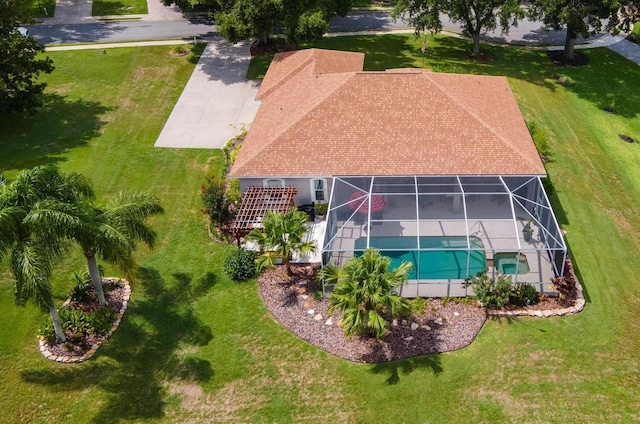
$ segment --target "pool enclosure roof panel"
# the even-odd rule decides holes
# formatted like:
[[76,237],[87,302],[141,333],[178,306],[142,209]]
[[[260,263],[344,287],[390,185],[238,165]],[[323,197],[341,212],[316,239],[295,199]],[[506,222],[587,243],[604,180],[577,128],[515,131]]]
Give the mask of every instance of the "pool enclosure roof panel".
[[[376,247],[372,240],[383,241],[385,237],[395,237],[402,240],[394,250],[420,249],[431,249],[421,238],[432,236],[447,236],[462,237],[466,242],[448,249],[478,249],[473,237],[480,236],[489,244],[483,248],[495,251],[538,251],[542,249],[566,251],[566,246],[560,229],[538,176],[417,176],[380,176],[336,177],[332,186],[327,228],[322,252],[357,251],[369,247]],[[523,240],[524,228],[528,225],[535,227],[537,234],[537,245]],[[344,242],[352,238],[354,243]]]

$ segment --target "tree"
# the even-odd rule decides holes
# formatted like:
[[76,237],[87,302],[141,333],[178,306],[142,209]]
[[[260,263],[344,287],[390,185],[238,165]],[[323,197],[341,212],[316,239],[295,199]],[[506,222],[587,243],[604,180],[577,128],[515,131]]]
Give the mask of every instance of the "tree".
[[342,313],[342,327],[346,336],[361,335],[367,333],[373,334],[379,339],[383,338],[389,325],[384,315],[396,318],[408,312],[409,308],[407,301],[394,291],[407,280],[408,274],[412,267],[411,263],[405,261],[395,269],[390,270],[391,260],[374,249],[368,249],[360,256],[351,258],[341,267],[331,264],[326,265],[320,270],[319,278],[334,286],[330,299],[330,314],[339,309]]
[[545,25],[558,31],[566,26],[566,35],[563,56],[565,62],[575,61],[575,43],[578,36],[586,37],[602,29],[602,19],[611,18],[606,29],[612,29],[618,22],[618,13],[621,4],[616,0],[535,0],[530,9],[530,15],[535,19],[541,19]]
[[252,230],[245,238],[245,240],[256,242],[264,252],[256,259],[259,270],[268,267],[274,267],[276,258],[281,258],[284,265],[289,276],[293,275],[290,262],[294,253],[298,253],[302,255],[315,251],[315,243],[312,241],[305,242],[303,239],[307,231],[306,223],[308,219],[307,214],[292,208],[287,213],[283,213],[276,211],[267,211],[263,220],[263,230],[257,229]]
[[158,200],[155,196],[145,193],[124,191],[119,193],[117,197],[104,208],[98,208],[88,201],[81,204],[81,211],[78,215],[81,223],[66,233],[73,237],[81,247],[87,262],[87,266],[92,283],[96,291],[101,306],[107,305],[103,291],[101,277],[96,257],[96,253],[126,273],[135,268],[135,262],[132,254],[136,247],[135,242],[140,240],[152,248],[155,242],[156,234],[145,222],[148,217],[164,212]]
[[253,38],[257,39],[259,45],[267,45],[270,41],[270,36],[280,28],[289,41],[310,41],[318,39],[327,31],[329,19],[335,15],[345,16],[351,8],[352,0],[221,0],[221,10],[215,14],[215,21],[222,36],[232,43]]
[[37,81],[41,73],[51,73],[54,69],[50,58],[37,58],[44,51],[44,47],[33,38],[23,36],[16,28],[19,23],[30,21],[27,7],[31,3],[19,0],[0,0],[0,112],[13,112],[32,111],[42,103],[41,96],[47,84]]
[[392,14],[393,18],[401,18],[406,20],[410,26],[414,27],[417,35],[422,32],[429,31],[438,32],[442,30],[442,25],[439,14],[447,14],[452,21],[461,24],[464,32],[472,37],[474,45],[472,55],[476,58],[480,53],[480,35],[483,31],[494,30],[499,23],[503,32],[507,33],[511,25],[517,25],[517,21],[525,17],[525,11],[520,7],[519,0],[398,0]]
[[63,174],[53,167],[38,167],[20,173],[14,182],[0,178],[0,258],[10,253],[9,267],[15,279],[15,290],[16,304],[24,306],[29,299],[44,310],[48,310],[52,319],[57,340],[62,343],[66,338],[60,323],[49,281],[55,263],[64,256],[67,250],[66,238],[58,233],[58,228],[72,228],[78,225],[72,201],[79,195],[91,195],[92,193],[85,179],[78,174]]

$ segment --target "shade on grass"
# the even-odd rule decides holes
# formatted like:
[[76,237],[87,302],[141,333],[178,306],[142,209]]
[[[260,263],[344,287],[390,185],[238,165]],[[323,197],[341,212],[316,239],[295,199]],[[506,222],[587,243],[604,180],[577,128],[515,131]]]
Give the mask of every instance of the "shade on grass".
[[[619,132],[640,140],[640,121],[637,110],[640,94],[628,87],[640,87],[640,69],[607,50],[587,51],[592,63],[586,68],[553,69],[543,52],[487,48],[497,59],[489,63],[468,62],[465,53],[471,46],[463,41],[438,37],[428,43],[425,65],[456,71],[507,76],[526,119],[534,121],[549,134],[552,154],[548,169],[556,188],[551,197],[588,296],[586,310],[577,316],[545,319],[490,320],[471,346],[461,351],[377,365],[357,365],[332,357],[299,340],[274,322],[262,304],[255,283],[233,284],[221,270],[227,246],[208,240],[197,190],[206,176],[219,170],[222,154],[205,150],[154,149],[152,145],[194,65],[186,58],[172,58],[164,47],[51,54],[58,69],[49,77],[48,107],[31,118],[0,118],[0,168],[10,175],[38,163],[56,163],[66,171],[85,172],[94,182],[100,199],[126,188],[149,191],[161,197],[166,214],[150,221],[159,234],[156,250],[139,249],[141,269],[133,284],[134,296],[120,328],[91,361],[75,367],[46,362],[35,349],[35,331],[45,317],[33,308],[16,309],[5,266],[0,275],[0,422],[112,422],[116,421],[193,422],[249,422],[378,422],[381,417],[408,423],[493,422],[634,422],[640,409],[640,373],[636,358],[640,347],[640,300],[638,251],[640,247],[640,170],[640,145],[621,142]],[[322,40],[323,47],[372,51],[367,68],[421,66],[420,40],[397,35]],[[80,251],[61,265],[53,278],[58,301],[69,291],[68,273],[83,266]],[[615,96],[617,115],[602,112],[606,96]],[[565,88],[554,81],[557,72],[571,77],[576,85]]]

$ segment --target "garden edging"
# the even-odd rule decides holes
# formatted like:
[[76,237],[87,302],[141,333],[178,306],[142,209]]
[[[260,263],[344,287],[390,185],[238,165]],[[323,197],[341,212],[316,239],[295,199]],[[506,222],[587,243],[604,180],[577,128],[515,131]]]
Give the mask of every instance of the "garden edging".
[[89,350],[84,354],[79,356],[71,355],[55,355],[47,349],[47,344],[42,336],[39,337],[39,349],[44,357],[50,360],[63,363],[80,363],[92,357],[100,346],[116,331],[120,324],[123,316],[127,309],[129,300],[131,295],[131,287],[128,281],[126,280],[113,277],[105,278],[105,280],[112,278],[119,280],[124,287],[124,293],[122,305],[120,309],[116,314],[116,318],[103,340],[99,343],[93,344]]

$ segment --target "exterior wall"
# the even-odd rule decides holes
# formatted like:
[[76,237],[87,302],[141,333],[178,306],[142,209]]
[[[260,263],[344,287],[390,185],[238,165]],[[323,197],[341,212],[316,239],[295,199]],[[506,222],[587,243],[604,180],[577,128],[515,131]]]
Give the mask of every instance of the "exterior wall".
[[[311,179],[324,178],[327,182],[327,202],[331,192],[332,178],[328,177],[300,178],[292,178],[281,178],[285,181],[285,186],[295,186],[298,192],[294,199],[296,206],[312,203],[313,199],[311,188]],[[247,188],[251,186],[263,186],[265,178],[280,178],[278,177],[268,177],[264,178],[239,178],[241,192],[244,193]]]

